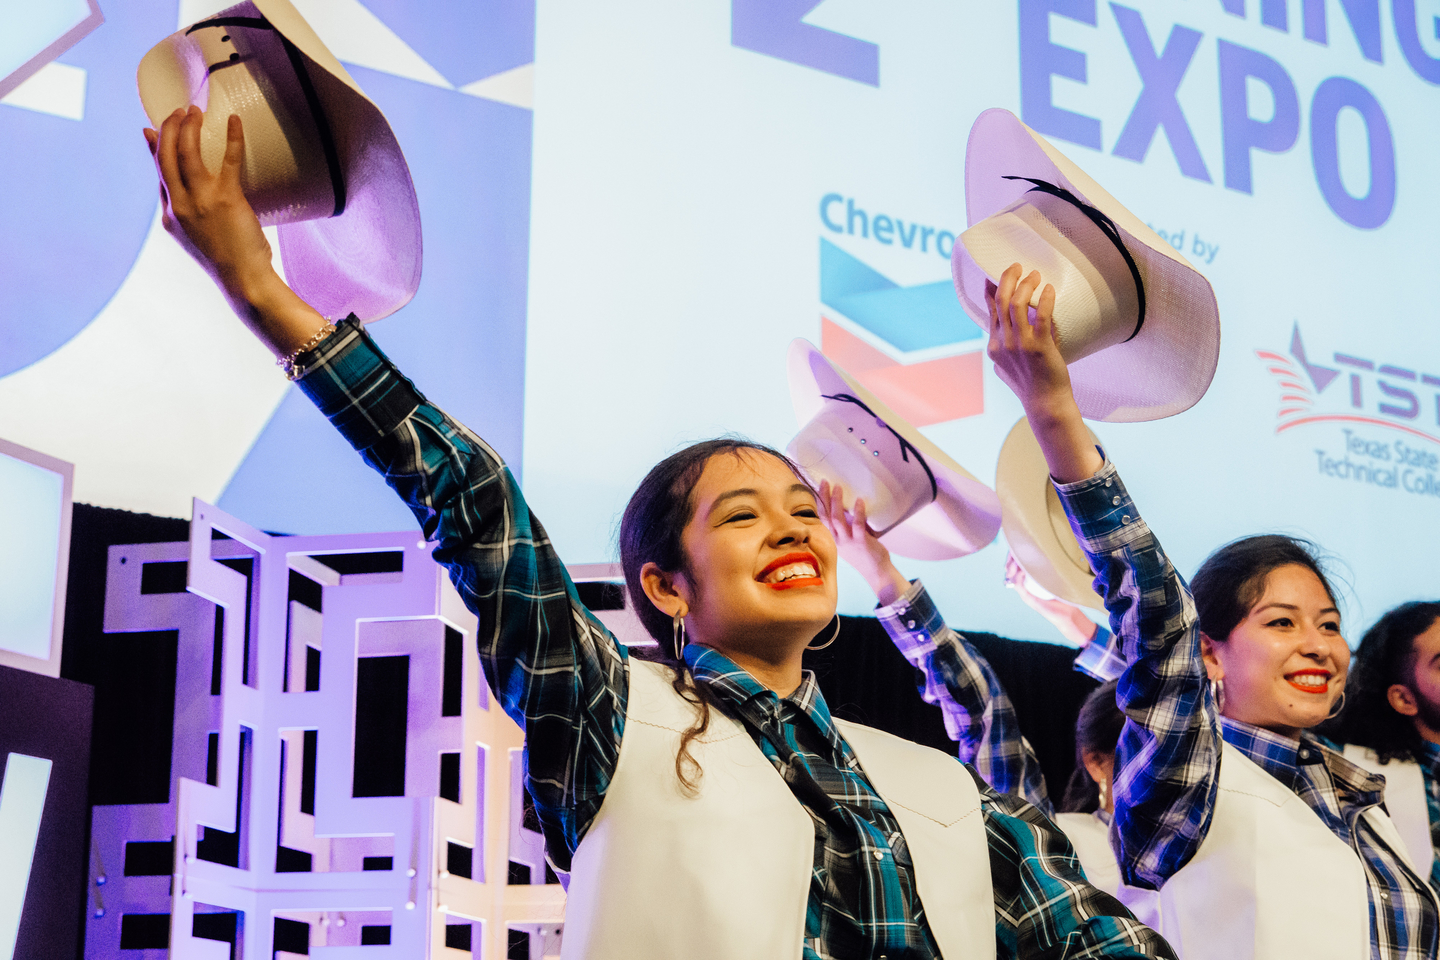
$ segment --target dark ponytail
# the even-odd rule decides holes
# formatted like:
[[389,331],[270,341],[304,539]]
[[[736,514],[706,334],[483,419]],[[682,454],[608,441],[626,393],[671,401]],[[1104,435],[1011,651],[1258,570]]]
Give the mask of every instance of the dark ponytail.
[[693,793],[703,772],[689,750],[692,742],[707,731],[713,700],[708,690],[697,682],[674,648],[672,620],[654,605],[644,591],[640,574],[644,566],[652,562],[668,574],[687,573],[688,563],[681,541],[683,531],[695,514],[693,491],[709,461],[715,456],[757,454],[777,458],[799,476],[799,472],[787,457],[768,446],[737,438],[719,438],[690,445],[658,463],[642,481],[630,499],[622,517],[619,534],[619,551],[631,607],[659,646],[647,649],[644,657],[672,668],[674,690],[697,709],[697,721],[683,733],[675,764],[676,774],[686,791]]
[[1076,747],[1076,764],[1068,783],[1058,812],[1092,813],[1100,807],[1099,785],[1090,774],[1085,764],[1086,755],[1114,756],[1126,718],[1117,705],[1116,697],[1118,681],[1112,679],[1092,691],[1083,703],[1076,721],[1075,737]]

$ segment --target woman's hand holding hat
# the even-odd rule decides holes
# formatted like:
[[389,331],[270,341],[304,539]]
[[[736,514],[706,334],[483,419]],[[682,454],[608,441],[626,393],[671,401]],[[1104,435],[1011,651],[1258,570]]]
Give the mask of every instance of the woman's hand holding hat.
[[883,606],[892,603],[909,588],[909,582],[894,565],[889,551],[868,526],[864,499],[856,498],[852,512],[848,514],[844,508],[844,489],[823,480],[818,491],[821,516],[834,537],[840,556],[864,577]]
[[1048,283],[1043,289],[1032,320],[1030,303],[1043,280],[1037,271],[1023,277],[1020,263],[1014,263],[1001,274],[999,285],[986,284],[991,326],[987,351],[999,376],[1020,398],[1055,481],[1063,483],[1087,479],[1099,470],[1104,462],[1091,442],[1072,389],[1068,368],[1056,344],[1053,319],[1056,292]]
[[278,357],[293,353],[327,323],[324,318],[290,289],[273,268],[270,245],[256,216],[241,190],[240,174],[244,153],[244,136],[238,116],[229,117],[225,157],[219,173],[210,173],[201,159],[199,138],[204,114],[193,104],[188,110],[176,110],[161,125],[159,131],[145,129],[145,136],[160,175],[165,228],[218,284],[233,309]]
[[1097,635],[1097,625],[1092,621],[1077,607],[1063,600],[1042,597],[1033,592],[1028,585],[1028,576],[1013,553],[1007,555],[1005,574],[1006,586],[1014,590],[1023,603],[1046,619],[1066,640],[1084,649]]

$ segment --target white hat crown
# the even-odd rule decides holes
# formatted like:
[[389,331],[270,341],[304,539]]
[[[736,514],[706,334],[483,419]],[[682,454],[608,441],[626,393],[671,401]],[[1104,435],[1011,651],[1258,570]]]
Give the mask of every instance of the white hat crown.
[[824,394],[825,403],[788,445],[787,453],[812,481],[825,480],[844,488],[845,509],[852,509],[856,498],[865,499],[868,524],[882,535],[935,501],[939,492],[934,473],[921,452],[900,433],[892,428],[863,401],[849,393]]

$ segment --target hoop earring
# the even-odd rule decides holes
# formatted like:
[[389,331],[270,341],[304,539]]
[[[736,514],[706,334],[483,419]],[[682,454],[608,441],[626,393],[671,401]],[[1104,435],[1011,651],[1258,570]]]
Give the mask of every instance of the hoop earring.
[[1210,683],[1212,698],[1215,703],[1217,713],[1223,713],[1225,701],[1225,695],[1223,679],[1218,680],[1212,680]]
[[1327,715],[1327,719],[1332,719],[1340,714],[1343,710],[1347,691],[1342,688],[1342,694],[1332,711]]
[[830,639],[824,643],[817,646],[806,646],[806,650],[816,651],[824,649],[833,644],[838,637],[841,626],[841,622],[838,613],[835,616],[836,623],[835,628]]
[[684,618],[678,611],[672,618],[672,641],[676,661],[683,661],[683,650],[687,642]]

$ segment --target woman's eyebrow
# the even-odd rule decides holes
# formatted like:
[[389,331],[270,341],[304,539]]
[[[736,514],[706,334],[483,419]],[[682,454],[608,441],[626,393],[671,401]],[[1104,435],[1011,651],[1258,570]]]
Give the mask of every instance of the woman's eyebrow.
[[758,496],[758,491],[753,488],[740,488],[728,491],[717,496],[711,508],[710,513],[714,513],[722,504],[729,500],[741,497],[750,496]]

